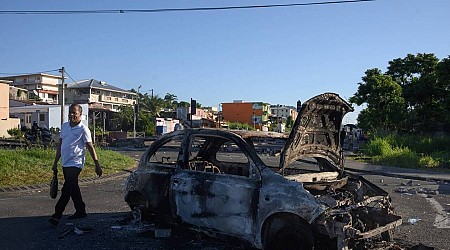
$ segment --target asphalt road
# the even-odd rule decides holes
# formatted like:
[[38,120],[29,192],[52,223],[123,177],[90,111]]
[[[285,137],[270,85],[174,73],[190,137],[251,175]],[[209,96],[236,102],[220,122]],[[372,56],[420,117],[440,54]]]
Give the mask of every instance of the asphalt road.
[[[67,220],[67,216],[74,212],[73,206],[70,202],[60,223],[57,227],[49,225],[47,219],[53,212],[56,201],[50,198],[47,190],[36,190],[8,193],[0,193],[0,249],[154,249],[228,249],[245,248],[238,242],[230,241],[226,242],[209,238],[202,234],[179,228],[172,228],[171,237],[165,238],[154,238],[155,225],[148,223],[142,223],[133,219],[129,209],[123,198],[126,174],[107,180],[96,180],[81,183],[81,189],[87,206],[88,218],[74,221]],[[397,213],[403,217],[403,225],[396,230],[395,239],[402,246],[412,247],[420,243],[436,249],[449,249],[450,235],[450,223],[448,219],[450,207],[450,183],[421,181],[367,174],[364,176],[390,193]],[[141,151],[123,152],[133,157],[139,158]],[[77,234],[73,231],[75,227],[82,230],[82,234]]]

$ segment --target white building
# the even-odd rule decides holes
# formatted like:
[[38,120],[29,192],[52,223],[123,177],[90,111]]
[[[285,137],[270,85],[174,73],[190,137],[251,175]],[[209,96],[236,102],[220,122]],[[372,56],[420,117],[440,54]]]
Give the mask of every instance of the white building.
[[[30,128],[35,120],[39,127],[54,128],[61,128],[61,105],[29,105],[27,106],[22,106],[10,107],[10,116],[13,117],[20,118],[20,125]],[[83,110],[83,114],[81,118],[83,124],[88,126],[88,104],[80,104]],[[64,112],[64,121],[67,121],[68,113],[70,105],[65,105]]]

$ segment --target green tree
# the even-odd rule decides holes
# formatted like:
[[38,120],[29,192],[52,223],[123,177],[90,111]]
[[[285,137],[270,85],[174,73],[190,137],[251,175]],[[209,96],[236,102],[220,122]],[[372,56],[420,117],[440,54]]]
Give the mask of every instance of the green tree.
[[398,58],[389,62],[388,70],[386,74],[391,76],[396,82],[402,86],[403,90],[403,96],[408,106],[409,122],[413,124],[420,125],[425,129],[430,122],[439,122],[444,120],[443,112],[442,108],[445,97],[445,93],[437,80],[437,75],[436,71],[440,60],[433,54],[420,54],[415,55],[409,54],[404,58]]
[[190,107],[190,103],[185,101],[181,101],[178,103],[178,107]]
[[140,105],[145,111],[149,112],[152,117],[158,117],[160,112],[165,106],[165,101],[157,95],[154,95],[150,96],[146,93],[147,94],[144,94],[141,102]]
[[134,118],[134,108],[131,106],[125,105],[123,105],[119,107],[119,112],[115,113],[114,112],[114,117],[113,119],[118,122],[118,128],[123,131],[131,131],[133,130]]
[[164,103],[165,101],[166,108],[172,109],[176,109],[178,103],[177,100],[177,96],[173,94],[167,93],[164,98]]
[[401,128],[405,118],[406,110],[405,101],[402,95],[402,87],[392,79],[391,76],[385,75],[378,69],[377,68],[367,70],[364,77],[362,77],[362,82],[358,83],[358,91],[350,98],[350,102],[358,105],[359,106],[365,104],[368,106],[362,111],[358,117],[358,125],[362,128],[371,131],[378,129],[389,130],[395,130]]
[[286,122],[286,127],[288,128],[292,128],[294,123],[294,121],[292,116],[288,116]]
[[140,132],[144,132],[146,136],[153,135],[156,133],[156,128],[155,119],[152,117],[151,117],[150,113],[143,111],[139,111],[137,118],[136,125],[136,130]]
[[450,112],[447,111],[450,110],[450,55],[446,58],[442,59],[439,63],[437,67],[437,83],[439,87],[443,94],[442,102],[442,106],[441,109],[444,115],[443,114],[445,123],[450,123]]

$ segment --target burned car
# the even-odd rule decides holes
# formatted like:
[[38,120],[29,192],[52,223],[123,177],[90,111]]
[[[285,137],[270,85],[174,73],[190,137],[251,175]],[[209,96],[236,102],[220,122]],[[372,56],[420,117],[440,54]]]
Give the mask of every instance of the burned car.
[[343,153],[339,141],[340,126],[344,115],[353,108],[335,93],[325,93],[310,99],[303,104],[289,136],[280,133],[251,131],[234,131],[218,129],[185,129],[163,135],[150,145],[140,160],[139,167],[127,178],[125,200],[132,209],[143,209],[158,221],[171,221],[187,225],[210,234],[236,237],[257,248],[270,249],[331,249],[366,248],[365,244],[391,240],[394,229],[401,224],[401,217],[394,214],[388,193],[360,176],[349,173],[343,169]]

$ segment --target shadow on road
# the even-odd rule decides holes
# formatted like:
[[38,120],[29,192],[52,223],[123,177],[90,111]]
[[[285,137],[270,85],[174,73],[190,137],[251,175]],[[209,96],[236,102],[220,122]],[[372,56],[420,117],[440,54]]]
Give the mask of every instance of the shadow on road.
[[49,225],[48,217],[39,216],[35,217],[26,217],[4,218],[0,219],[0,249],[210,249],[247,249],[241,246],[239,242],[226,242],[208,237],[200,233],[185,229],[180,227],[172,228],[170,237],[166,237],[156,238],[154,233],[155,225],[151,223],[143,223],[130,221],[130,212],[123,212],[119,213],[108,213],[88,214],[87,218],[76,220],[68,220],[66,215],[61,219],[58,226]]

